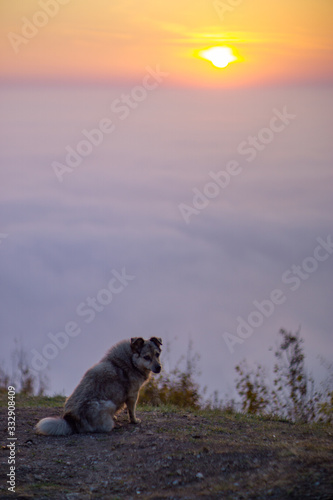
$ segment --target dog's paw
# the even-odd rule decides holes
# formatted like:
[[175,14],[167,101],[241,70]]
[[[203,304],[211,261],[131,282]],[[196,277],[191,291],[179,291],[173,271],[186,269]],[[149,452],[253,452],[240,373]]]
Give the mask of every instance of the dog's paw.
[[130,419],[130,423],[134,425],[140,424],[141,422],[141,420],[136,418],[131,420]]

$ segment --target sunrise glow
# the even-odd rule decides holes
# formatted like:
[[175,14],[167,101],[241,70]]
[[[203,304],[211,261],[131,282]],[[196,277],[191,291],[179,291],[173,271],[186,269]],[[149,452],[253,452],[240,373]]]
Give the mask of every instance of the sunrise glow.
[[209,61],[217,68],[225,68],[231,63],[237,60],[233,52],[229,47],[224,47],[219,46],[215,47],[212,47],[208,49],[200,51],[199,54],[200,57]]
[[146,66],[157,67],[169,74],[167,85],[229,87],[308,81],[330,81],[333,77],[333,66],[331,24],[333,13],[333,3],[328,0],[323,1],[322,10],[316,8],[313,0],[305,7],[304,0],[282,1],[270,3],[268,16],[267,0],[258,0],[254,9],[252,2],[237,2],[237,6],[227,2],[197,2],[190,12],[174,0],[156,2],[151,0],[146,1],[142,10],[134,0],[114,2],[103,0],[93,3],[88,0],[78,2],[52,0],[53,10],[41,5],[48,5],[47,0],[26,0],[22,2],[6,2],[5,14],[0,17],[3,40],[0,50],[2,78],[6,80],[115,82],[133,84],[144,77]]

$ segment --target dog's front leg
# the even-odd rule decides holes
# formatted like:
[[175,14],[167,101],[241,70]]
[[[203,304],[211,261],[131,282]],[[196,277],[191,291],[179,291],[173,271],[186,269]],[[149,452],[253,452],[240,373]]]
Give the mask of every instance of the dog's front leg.
[[129,397],[126,403],[128,411],[129,419],[132,424],[139,424],[140,422],[140,420],[136,418],[135,412],[138,395],[134,396],[136,397]]

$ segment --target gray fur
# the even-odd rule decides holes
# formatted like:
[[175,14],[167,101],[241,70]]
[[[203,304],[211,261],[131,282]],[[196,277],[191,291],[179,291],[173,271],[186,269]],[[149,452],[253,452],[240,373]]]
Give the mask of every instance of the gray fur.
[[160,338],[153,337],[148,340],[137,338],[123,341],[112,347],[100,361],[86,372],[81,381],[72,394],[66,401],[62,418],[54,418],[50,417],[42,419],[36,426],[36,433],[46,435],[68,435],[75,432],[110,432],[114,426],[114,418],[116,413],[126,404],[128,411],[130,422],[134,424],[140,422],[136,419],[135,410],[140,388],[149,380],[151,372],[159,373],[161,369],[159,358],[162,342]]
[[36,430],[38,434],[49,435],[61,436],[68,435],[72,434],[72,429],[70,425],[62,418],[46,417],[38,422],[37,427],[36,425]]

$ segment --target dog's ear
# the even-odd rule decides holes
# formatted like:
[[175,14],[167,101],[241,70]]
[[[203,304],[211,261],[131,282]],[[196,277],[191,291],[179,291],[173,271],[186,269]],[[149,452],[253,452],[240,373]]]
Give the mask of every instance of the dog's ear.
[[134,337],[136,338],[131,338],[131,348],[133,352],[135,352],[139,353],[141,350],[144,344],[144,339],[140,337],[141,338]]
[[162,344],[162,339],[160,338],[155,337],[151,337],[150,340],[152,342],[160,349],[161,349],[160,347]]

